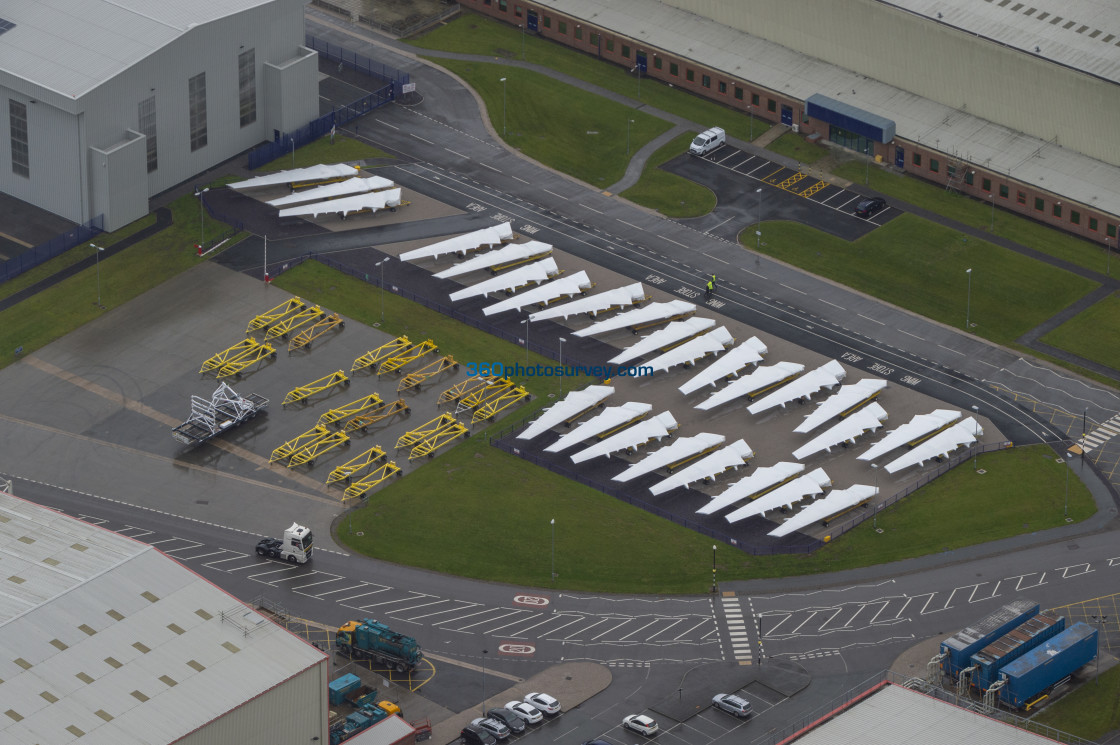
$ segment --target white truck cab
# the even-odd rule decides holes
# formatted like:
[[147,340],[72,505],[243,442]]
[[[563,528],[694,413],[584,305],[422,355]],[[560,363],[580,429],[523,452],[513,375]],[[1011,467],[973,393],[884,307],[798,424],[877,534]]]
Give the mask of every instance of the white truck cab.
[[703,156],[725,144],[726,140],[725,132],[722,128],[714,127],[703,132],[696,137],[691,144],[689,150],[690,154],[699,156]]
[[268,558],[279,559],[292,563],[303,564],[311,559],[313,551],[312,534],[310,529],[293,522],[291,526],[285,530],[283,539],[267,538],[260,540],[256,547],[257,555]]

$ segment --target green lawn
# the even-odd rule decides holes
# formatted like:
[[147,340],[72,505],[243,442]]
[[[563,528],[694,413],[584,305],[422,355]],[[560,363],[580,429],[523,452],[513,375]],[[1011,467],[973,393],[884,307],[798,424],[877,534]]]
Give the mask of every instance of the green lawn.
[[829,154],[829,150],[822,145],[808,141],[803,135],[787,132],[771,143],[767,149],[779,154],[792,158],[803,164],[813,164]]
[[631,155],[648,142],[669,129],[671,125],[663,120],[581,90],[534,72],[492,64],[439,60],[440,64],[462,77],[484,100],[493,127],[508,143],[535,160],[600,188],[605,188],[622,178]]
[[[994,245],[973,239],[910,214],[903,214],[855,242],[850,243],[798,223],[770,222],[762,226],[763,251],[774,257],[948,325],[963,329],[967,315],[974,326],[970,331],[998,343],[1008,343],[1098,286],[1093,282]],[[754,249],[754,240],[747,230],[739,237],[746,247]],[[971,301],[969,306],[969,268],[971,268]]]
[[336,134],[335,143],[331,144],[329,134],[304,146],[296,148],[294,157],[289,153],[261,166],[259,169],[266,172],[305,167],[322,164],[349,163],[368,159],[393,157],[386,152],[351,137]]
[[1120,665],[1105,672],[1096,680],[1085,683],[1035,715],[1032,721],[1053,727],[1086,740],[1098,741],[1107,733],[1120,727]]
[[[951,218],[972,227],[987,230],[991,229],[993,212],[990,202],[984,203],[911,176],[894,173],[873,165],[870,169],[870,187],[888,197],[894,197]],[[994,213],[994,234],[1049,255],[1101,273],[1105,273],[1106,261],[1103,244],[1096,244],[1000,209],[998,203]],[[865,165],[863,161],[851,160],[835,167],[832,172],[841,177],[860,184],[864,183]],[[997,197],[996,202],[1002,204],[1008,201]]]
[[[525,61],[560,71],[570,76],[640,101],[645,104],[694,122],[703,129],[713,126],[723,127],[729,136],[744,140],[750,140],[767,132],[771,125],[762,120],[752,118],[733,109],[669,86],[656,80],[643,77],[639,93],[637,76],[619,66],[531,34],[523,35],[516,27],[475,14],[465,13],[460,17],[421,36],[408,41],[416,46],[434,50],[491,56],[498,61],[505,59],[522,59],[522,44],[524,40]],[[443,60],[433,59],[438,64],[444,64]]]
[[1120,369],[1120,296],[1113,294],[1076,316],[1041,338],[1043,342],[1098,362],[1114,369]]
[[656,210],[665,216],[674,218],[697,217],[711,212],[716,206],[716,195],[708,188],[659,168],[663,163],[687,151],[688,146],[697,133],[691,132],[678,136],[657,150],[647,162],[640,179],[635,185],[621,192],[621,196],[637,204]]

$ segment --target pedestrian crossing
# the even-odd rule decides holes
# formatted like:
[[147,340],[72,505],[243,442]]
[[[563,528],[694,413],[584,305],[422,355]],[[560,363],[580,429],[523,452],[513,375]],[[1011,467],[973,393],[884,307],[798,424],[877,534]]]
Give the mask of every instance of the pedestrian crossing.
[[1099,447],[1118,435],[1120,435],[1120,414],[1118,414],[1101,424],[1077,441],[1077,446],[1079,446],[1082,452],[1087,453]]
[[723,613],[728,632],[733,658],[741,663],[750,664],[753,660],[752,646],[748,631],[748,624],[744,617],[744,613],[740,598],[729,593],[720,598]]

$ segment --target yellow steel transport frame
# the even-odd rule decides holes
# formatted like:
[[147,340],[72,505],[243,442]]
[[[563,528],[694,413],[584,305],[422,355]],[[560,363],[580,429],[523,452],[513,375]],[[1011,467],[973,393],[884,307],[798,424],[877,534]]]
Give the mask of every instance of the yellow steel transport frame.
[[350,372],[355,372],[373,367],[379,363],[402,352],[412,345],[407,336],[401,336],[355,359]]
[[287,467],[291,468],[300,465],[306,464],[310,467],[314,467],[314,459],[323,454],[337,447],[350,444],[350,436],[340,431],[332,431],[325,437],[321,438],[298,450],[291,457]]
[[451,367],[458,371],[459,365],[451,356],[447,355],[414,372],[410,373],[400,380],[397,390],[398,394],[413,388],[420,392],[422,383],[430,378],[439,375]]
[[650,412],[644,412],[617,426],[606,431],[600,433],[596,435],[598,440],[602,440],[639,421],[643,420],[648,416]]
[[361,474],[373,465],[385,459],[386,455],[384,450],[375,445],[358,456],[343,464],[332,469],[326,481],[328,485],[345,480],[348,485],[355,475]]
[[243,340],[216,354],[206,360],[202,365],[199,372],[203,374],[207,372],[218,368],[247,352],[259,344],[256,340],[250,337]]
[[651,322],[628,327],[633,334],[637,334],[642,330],[666,323],[680,320],[694,315],[695,309],[670,317]]
[[374,393],[339,407],[331,409],[321,415],[317,423],[324,426],[338,423],[351,417],[359,415],[380,406],[383,402],[380,396]]
[[683,465],[712,452],[722,447],[722,443],[718,445],[714,445],[697,453],[684,458],[667,466],[666,470],[668,474],[672,474],[676,469]]
[[344,494],[347,499],[359,498],[363,496],[376,486],[394,475],[401,473],[401,468],[392,460],[375,469],[371,473],[361,480],[353,483],[345,489]]
[[881,391],[875,391],[875,392],[843,412],[839,416],[840,419],[846,418],[860,409],[878,397]]
[[262,314],[255,316],[249,323],[246,330],[246,334],[258,330],[267,330],[271,324],[291,314],[303,310],[306,306],[300,297],[293,297],[292,298]]
[[[545,309],[550,305],[561,300],[568,299],[572,296],[563,295],[535,304],[540,309]],[[580,296],[586,296],[589,291],[598,285],[596,282],[591,282],[589,286],[580,290]]]
[[407,431],[399,437],[396,445],[397,449],[413,446],[442,429],[459,423],[455,416],[444,413],[412,430]]
[[325,315],[319,306],[315,305],[284,318],[269,327],[265,335],[268,339],[282,338],[286,340],[291,332],[315,320],[322,319]]
[[270,463],[286,460],[291,458],[294,453],[311,444],[331,434],[325,427],[317,425],[311,429],[287,441],[273,451],[269,459]]
[[235,376],[239,378],[244,370],[250,366],[266,358],[275,359],[276,355],[275,349],[270,344],[258,344],[237,357],[229,361],[217,370],[216,377],[221,378]]
[[344,322],[338,314],[334,313],[318,321],[313,325],[303,330],[289,341],[288,354],[295,350],[306,348],[310,349],[313,340],[333,329],[344,330]]
[[411,450],[409,456],[410,461],[424,456],[433,457],[436,451],[461,436],[469,436],[469,428],[453,418],[450,422],[437,428],[418,442]]
[[762,394],[777,388],[793,380],[803,374],[799,372],[800,373],[795,373],[782,379],[769,384],[761,388],[751,392],[746,395],[747,400],[753,400]]
[[392,402],[383,404],[379,407],[368,412],[351,418],[343,427],[343,431],[351,432],[360,428],[364,433],[371,424],[393,417],[399,413],[410,414],[410,408],[402,398]]
[[288,393],[283,401],[282,406],[303,401],[315,394],[337,385],[349,386],[351,380],[340,370],[294,389]]
[[475,408],[489,398],[500,394],[516,386],[509,378],[498,378],[488,382],[485,386],[475,388],[469,393],[460,398],[456,410],[456,415]]
[[438,346],[431,340],[429,339],[414,345],[395,356],[389,358],[383,361],[378,368],[377,373],[379,375],[390,372],[394,372],[399,370],[410,363],[433,351],[438,352]]
[[482,403],[475,411],[472,417],[472,425],[487,420],[492,421],[498,413],[529,398],[530,394],[525,388],[518,386],[509,391],[505,392]]
[[437,405],[441,405],[447,403],[458,402],[463,396],[468,395],[477,389],[484,387],[492,383],[494,379],[486,377],[471,377],[447,389],[440,394]]
[[505,263],[506,264],[492,265],[489,269],[491,274],[496,275],[500,271],[522,264],[532,262],[548,256],[553,253],[553,248],[549,245],[547,249],[528,257]]

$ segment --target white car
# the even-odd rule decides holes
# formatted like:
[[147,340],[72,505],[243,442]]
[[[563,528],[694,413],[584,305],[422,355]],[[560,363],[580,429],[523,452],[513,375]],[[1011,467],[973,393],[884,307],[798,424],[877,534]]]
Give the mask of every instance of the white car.
[[658,725],[653,719],[645,715],[631,715],[624,718],[623,722],[623,726],[646,736],[651,736],[658,732]]
[[523,698],[525,702],[533,706],[545,714],[550,716],[558,714],[561,710],[561,706],[558,700],[548,694],[542,693],[529,693]]
[[543,718],[542,713],[532,704],[521,701],[510,701],[503,707],[518,714],[530,724],[535,724],[541,722]]

